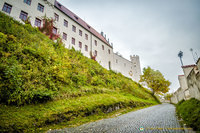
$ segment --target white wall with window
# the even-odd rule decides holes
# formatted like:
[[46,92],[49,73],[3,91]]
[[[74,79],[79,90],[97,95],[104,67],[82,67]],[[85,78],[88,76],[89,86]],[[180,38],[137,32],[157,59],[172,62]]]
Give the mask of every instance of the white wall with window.
[[[133,68],[133,76],[135,76],[138,72],[137,78],[131,78],[137,81],[139,76],[141,69],[140,71],[139,57],[135,61],[137,68],[134,69],[132,65],[133,61],[130,62],[126,59],[122,58],[117,55],[113,53],[113,48],[105,38],[94,29],[73,13],[59,3],[54,0],[1,0],[0,3],[1,12],[3,12],[17,20],[24,22],[20,19],[24,20],[29,17],[31,24],[38,27],[42,26],[42,19],[45,15],[49,18],[53,18],[55,21],[53,32],[55,34],[59,34],[62,39],[64,43],[66,48],[74,48],[81,51],[83,55],[90,58],[91,52],[93,56],[96,55],[96,61],[105,68],[108,69],[116,70],[117,72],[121,72],[124,76],[130,77],[130,72]],[[119,61],[116,64],[116,58]],[[68,14],[65,13],[68,12]]]

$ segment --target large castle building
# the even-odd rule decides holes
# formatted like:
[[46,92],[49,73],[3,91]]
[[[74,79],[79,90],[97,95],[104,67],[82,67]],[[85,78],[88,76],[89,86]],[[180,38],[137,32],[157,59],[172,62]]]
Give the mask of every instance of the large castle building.
[[78,16],[62,5],[62,4],[55,0],[1,0],[0,3],[1,12],[3,12],[17,20],[23,23],[23,21],[30,17],[30,21],[32,26],[41,27],[43,22],[42,21],[42,17],[46,15],[49,18],[54,18],[55,22],[53,29],[53,34],[60,34],[61,37],[66,48],[71,48],[73,47],[77,50],[81,51],[82,54],[90,59],[92,53],[92,55],[96,56],[96,61],[105,68],[109,70],[110,69],[114,71],[122,73],[124,76],[128,77],[137,82],[140,80],[141,71],[139,58],[140,57],[136,55],[130,56],[130,61],[124,58],[117,53],[113,53],[113,46],[105,36],[102,31],[102,33],[97,32],[97,31]]

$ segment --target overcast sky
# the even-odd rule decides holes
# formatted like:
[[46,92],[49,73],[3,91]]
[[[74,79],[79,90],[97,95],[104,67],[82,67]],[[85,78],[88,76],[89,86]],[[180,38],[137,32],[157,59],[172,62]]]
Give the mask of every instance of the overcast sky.
[[183,61],[184,65],[195,64],[190,49],[191,47],[197,55],[200,56],[200,0],[57,0],[62,4],[84,20],[95,29],[99,32],[103,31],[112,43],[113,41],[114,52],[119,52],[125,58],[129,59],[130,55],[139,54],[142,69],[148,66],[160,71],[164,74],[165,78],[172,82],[170,93],[178,89],[179,85],[177,76],[183,73],[180,61],[177,55],[181,49],[183,52]]

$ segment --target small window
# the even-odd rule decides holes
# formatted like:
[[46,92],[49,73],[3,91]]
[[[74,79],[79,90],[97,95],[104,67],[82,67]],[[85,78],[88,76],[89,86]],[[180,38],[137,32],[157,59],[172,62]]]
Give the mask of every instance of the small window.
[[57,28],[55,27],[53,27],[53,31],[52,32],[53,34],[57,34]]
[[55,13],[54,12],[54,17],[55,21],[59,21],[59,15]]
[[75,38],[72,38],[72,44],[76,45],[75,44]]
[[5,2],[2,10],[2,11],[6,12],[10,14],[12,7],[12,6],[6,3]]
[[108,49],[108,53],[110,54],[110,49]]
[[102,45],[102,50],[104,50],[104,45]]
[[82,48],[82,42],[79,42],[79,48]]
[[95,56],[97,56],[97,51],[95,49]]
[[64,18],[64,26],[67,27],[68,27],[68,20],[67,22]]
[[125,68],[126,67],[126,63],[124,63]]
[[118,60],[116,58],[116,63],[118,63]]
[[88,40],[88,36],[89,35],[85,34],[85,39]]
[[67,34],[63,32],[63,37],[61,37],[65,40],[67,40]]
[[44,6],[42,4],[38,3],[38,5],[37,9],[42,12],[44,11]]
[[37,18],[35,20],[35,26],[40,27],[41,25],[41,20]]
[[88,47],[89,46],[85,45],[85,51],[88,51]]
[[72,27],[72,31],[76,32],[76,28],[73,24]]
[[95,46],[97,46],[97,41],[95,39],[94,44],[95,42]]
[[82,36],[82,32],[83,31],[79,30],[79,35]]
[[24,21],[26,21],[27,17],[28,17],[28,13],[27,13],[23,11],[21,11],[20,16],[19,18]]
[[24,0],[24,4],[25,3],[29,5],[31,5],[31,0]]

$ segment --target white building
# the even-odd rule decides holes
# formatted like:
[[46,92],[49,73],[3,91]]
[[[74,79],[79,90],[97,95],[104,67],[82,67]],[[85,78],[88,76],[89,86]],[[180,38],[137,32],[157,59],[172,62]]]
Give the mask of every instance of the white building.
[[55,19],[55,23],[54,25],[53,32],[61,35],[66,48],[70,48],[74,47],[76,50],[80,50],[86,57],[90,58],[90,54],[96,55],[96,61],[105,68],[114,70],[114,71],[122,73],[123,75],[132,79],[138,82],[141,74],[140,62],[139,61],[139,56],[131,56],[131,61],[128,60],[117,54],[113,53],[113,46],[109,42],[104,36],[104,35],[99,33],[93,28],[79,17],[61,4],[55,0],[1,0],[0,5],[1,11],[21,22],[29,17],[32,25],[38,27],[42,26],[42,17],[46,15],[49,18]]

